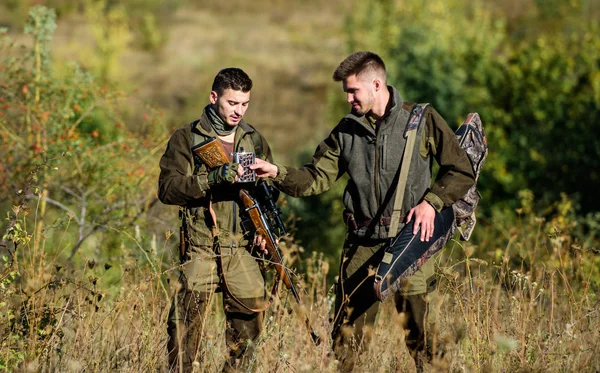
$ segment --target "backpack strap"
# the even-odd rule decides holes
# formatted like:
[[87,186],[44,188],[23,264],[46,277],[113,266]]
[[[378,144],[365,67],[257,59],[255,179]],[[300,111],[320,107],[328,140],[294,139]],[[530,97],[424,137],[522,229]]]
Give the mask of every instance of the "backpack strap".
[[394,237],[398,234],[398,229],[402,212],[402,208],[409,171],[418,128],[426,108],[430,104],[416,104],[413,108],[407,124],[404,136],[406,140],[395,197],[389,230],[388,237]]
[[254,145],[254,149],[255,157],[260,158],[261,158],[266,155],[267,151],[266,147],[266,143],[263,140],[262,136],[254,129],[250,134],[252,140]]

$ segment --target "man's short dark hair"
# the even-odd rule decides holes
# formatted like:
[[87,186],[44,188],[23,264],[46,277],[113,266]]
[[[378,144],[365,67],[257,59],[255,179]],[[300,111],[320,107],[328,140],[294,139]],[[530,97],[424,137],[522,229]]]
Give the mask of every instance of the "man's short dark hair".
[[226,68],[221,70],[220,70],[213,81],[212,90],[216,92],[220,95],[227,89],[231,89],[237,91],[248,92],[252,89],[253,83],[249,76],[242,70],[238,68]]
[[380,56],[372,52],[366,51],[362,51],[360,52],[356,52],[350,55],[343,61],[342,61],[333,74],[333,80],[338,82],[346,79],[350,76],[372,71],[375,72],[381,71],[385,78],[386,70],[385,64]]

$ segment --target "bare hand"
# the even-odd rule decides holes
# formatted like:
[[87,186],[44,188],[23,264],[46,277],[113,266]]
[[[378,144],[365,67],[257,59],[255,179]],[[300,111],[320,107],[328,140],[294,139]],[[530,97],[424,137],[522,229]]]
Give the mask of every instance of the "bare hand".
[[258,248],[258,250],[264,254],[267,254],[268,252],[266,248],[266,239],[260,235],[255,235],[254,238],[253,245]]
[[242,165],[238,165],[237,172],[237,176],[235,178],[235,182],[237,182],[239,177],[241,177],[242,176],[244,172],[244,167],[243,169]]
[[427,241],[433,236],[434,228],[434,223],[436,211],[431,204],[430,205],[427,201],[423,201],[415,207],[410,210],[408,215],[406,223],[410,222],[414,216],[415,220],[413,230],[413,235],[417,234],[419,228],[421,229],[420,242]]
[[277,166],[270,163],[259,158],[256,158],[254,164],[250,165],[250,169],[255,170],[258,177],[267,178],[276,178],[278,171]]

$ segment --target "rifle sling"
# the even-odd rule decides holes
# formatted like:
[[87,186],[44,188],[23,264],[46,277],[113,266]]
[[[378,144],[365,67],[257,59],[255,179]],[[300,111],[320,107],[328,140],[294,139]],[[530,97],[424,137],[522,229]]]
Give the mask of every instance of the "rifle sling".
[[390,224],[389,228],[388,237],[392,238],[397,235],[401,216],[402,216],[402,208],[409,171],[412,157],[414,150],[418,128],[426,108],[429,104],[416,104],[412,111],[408,121],[405,133],[406,140],[397,187]]

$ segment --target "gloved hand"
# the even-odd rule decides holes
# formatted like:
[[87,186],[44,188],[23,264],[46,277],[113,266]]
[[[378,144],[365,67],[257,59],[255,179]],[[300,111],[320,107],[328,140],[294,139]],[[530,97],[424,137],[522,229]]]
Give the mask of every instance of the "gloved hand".
[[229,184],[233,184],[238,173],[237,171],[239,167],[239,163],[227,163],[213,170],[208,173],[208,182],[210,186],[222,184],[226,183]]

